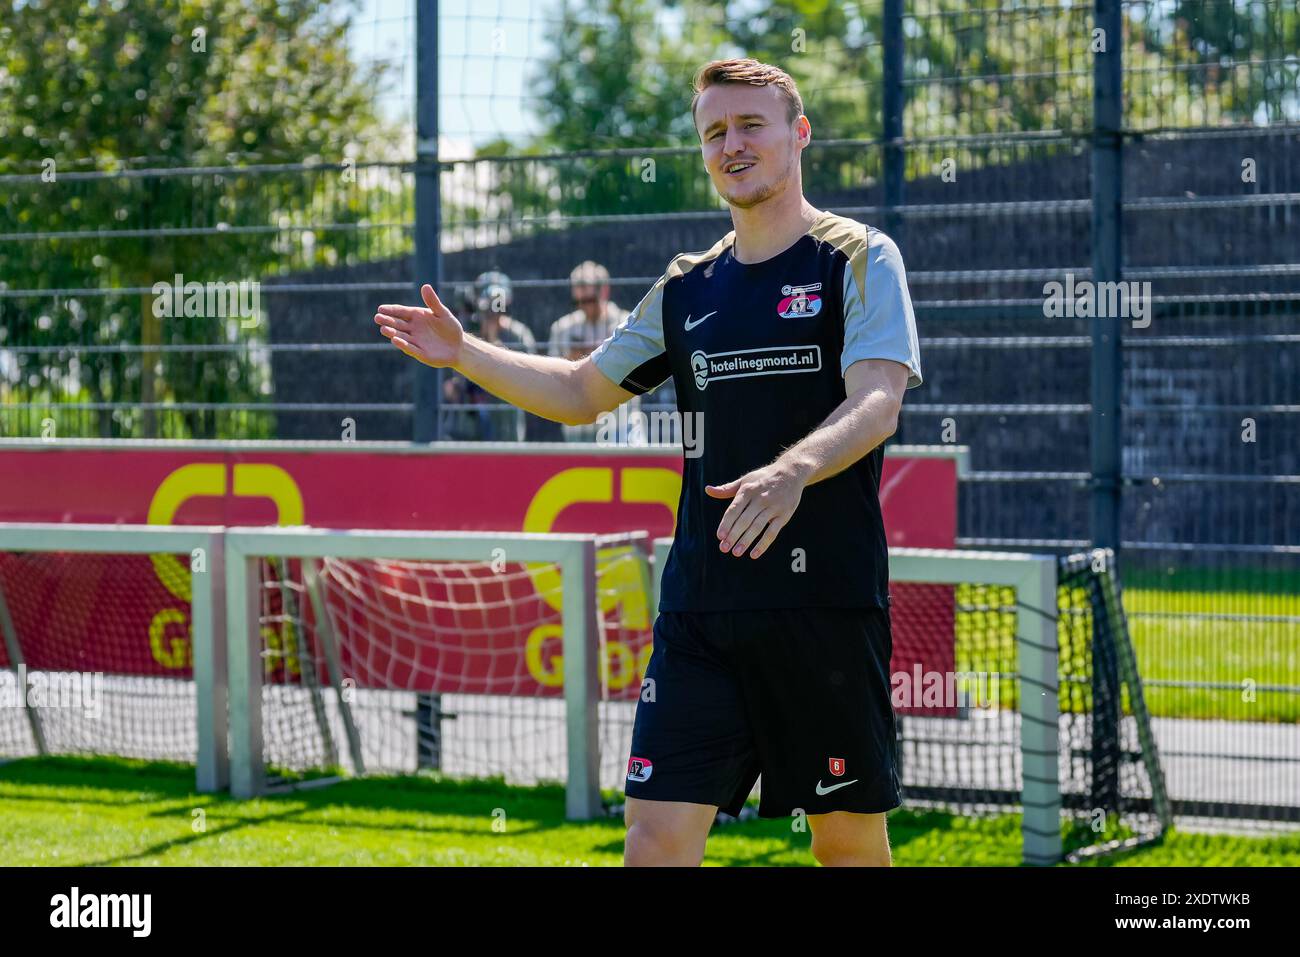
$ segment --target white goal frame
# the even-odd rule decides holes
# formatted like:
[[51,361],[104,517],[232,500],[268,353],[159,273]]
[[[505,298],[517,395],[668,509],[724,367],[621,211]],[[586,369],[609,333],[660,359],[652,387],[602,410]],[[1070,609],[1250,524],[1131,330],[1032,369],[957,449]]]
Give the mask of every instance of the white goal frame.
[[[196,785],[200,794],[224,790],[228,783],[225,616],[223,553],[223,526],[167,526],[55,523],[0,523],[0,552],[65,552],[99,554],[191,554],[202,548],[204,556],[202,570],[191,569],[192,672],[196,688],[196,726],[197,730]],[[17,637],[0,594],[0,626],[12,665],[17,666]],[[28,716],[39,750],[44,750],[38,716],[29,709]]]
[[[440,532],[269,527],[106,525],[63,523],[0,523],[0,550],[18,552],[67,552],[125,554],[192,554],[202,548],[206,563],[191,572],[192,661],[196,695],[196,785],[202,794],[229,788],[235,797],[252,797],[265,789],[261,719],[262,681],[258,563],[272,557],[386,559],[424,561],[481,561],[501,547],[511,562],[558,564],[561,576],[567,762],[566,817],[587,820],[601,815],[599,784],[598,670],[599,632],[596,554],[600,535],[490,532]],[[1017,605],[1017,670],[1020,681],[1023,860],[1030,864],[1051,864],[1061,859],[1057,613],[1057,565],[1053,556],[978,551],[894,548],[889,551],[892,581],[941,584],[975,583],[1013,587]],[[657,613],[661,575],[672,539],[654,539],[653,610]],[[0,639],[14,645],[11,624],[0,601]]]
[[[889,549],[890,581],[924,584],[953,584],[972,583],[1013,587],[1017,606],[1017,676],[1020,681],[1020,731],[1023,862],[1033,865],[1051,865],[1062,858],[1060,771],[1059,766],[1059,688],[1057,624],[1057,559],[1048,555],[898,547]],[[654,609],[658,609],[660,581],[672,538],[656,538],[655,542]]]
[[229,675],[231,794],[238,798],[249,798],[265,791],[262,726],[262,670],[259,620],[258,565],[262,558],[337,558],[424,561],[485,561],[499,547],[512,563],[556,563],[563,581],[561,590],[567,754],[566,815],[569,819],[590,819],[600,816],[598,709],[598,618],[595,535],[525,533],[328,529],[301,527],[229,527],[225,535]]

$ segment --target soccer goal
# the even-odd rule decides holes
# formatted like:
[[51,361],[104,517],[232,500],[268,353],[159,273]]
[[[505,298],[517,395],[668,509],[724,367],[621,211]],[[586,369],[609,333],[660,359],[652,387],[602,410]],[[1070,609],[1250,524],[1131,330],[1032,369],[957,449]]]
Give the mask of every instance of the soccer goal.
[[[615,536],[259,528],[0,525],[0,757],[79,752],[195,762],[199,788],[247,796],[355,775],[421,772],[563,786],[571,819],[603,814],[600,790],[621,791],[637,700],[650,655],[660,573],[671,541],[634,533]],[[892,684],[905,803],[973,814],[1021,811],[1025,861],[1044,863],[1157,839],[1169,822],[1169,806],[1110,553],[1052,556],[891,549]]]
[[[227,787],[240,797],[354,775],[435,771],[457,777],[495,777],[519,785],[563,785],[570,818],[600,815],[599,786],[618,787],[625,768],[625,739],[650,649],[650,544],[647,534],[587,535],[331,530],[308,528],[223,528],[0,524],[0,760],[38,754],[83,753],[193,762],[203,791]],[[51,695],[46,689],[83,690],[85,699]]]
[[497,776],[513,783],[563,782],[569,818],[590,818],[600,814],[598,703],[610,669],[597,666],[603,630],[598,624],[597,536],[588,535],[330,530],[306,528],[229,528],[225,536],[230,669],[231,791],[242,798],[294,781],[293,773],[315,769],[343,774],[412,772],[425,768],[459,776]]
[[[892,650],[891,683],[904,802],[907,807],[945,809],[968,815],[1020,812],[1024,861],[1033,865],[1072,860],[1158,839],[1171,820],[1161,768],[1124,617],[1113,555],[1109,550],[1067,557],[971,551],[894,548],[890,550]],[[656,568],[662,569],[672,540],[655,539]]]
[[0,759],[37,755],[103,754],[194,763],[200,792],[218,791],[227,785],[224,602],[222,596],[223,529],[216,527],[117,526],[37,523],[0,525]]

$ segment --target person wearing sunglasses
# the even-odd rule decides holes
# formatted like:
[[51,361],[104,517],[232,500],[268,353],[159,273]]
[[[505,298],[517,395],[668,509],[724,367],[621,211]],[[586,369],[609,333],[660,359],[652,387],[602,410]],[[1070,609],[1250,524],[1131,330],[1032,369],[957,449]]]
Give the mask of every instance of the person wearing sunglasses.
[[574,309],[550,325],[549,351],[551,355],[573,360],[580,359],[588,355],[607,338],[629,312],[610,300],[609,271],[602,265],[588,259],[571,270],[570,281]]
[[[574,309],[553,323],[550,328],[548,351],[550,355],[574,361],[586,357],[608,338],[629,313],[611,300],[608,268],[588,259],[571,270],[570,281]],[[563,426],[564,439],[569,442],[594,441],[597,433],[597,424],[579,426]]]

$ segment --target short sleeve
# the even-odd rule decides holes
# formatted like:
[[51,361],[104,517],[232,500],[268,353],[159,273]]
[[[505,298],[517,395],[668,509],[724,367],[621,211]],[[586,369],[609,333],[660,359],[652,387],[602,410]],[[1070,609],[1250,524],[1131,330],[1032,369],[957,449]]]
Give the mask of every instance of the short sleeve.
[[841,375],[845,374],[850,365],[864,359],[888,359],[904,365],[909,369],[908,390],[922,384],[917,330],[902,258],[895,244],[887,235],[869,228],[867,245],[846,265],[843,291],[844,313],[844,346],[841,356]]
[[654,390],[672,374],[663,335],[663,292],[668,278],[666,273],[654,285],[631,312],[618,324],[610,335],[591,355],[592,362],[609,379],[636,396]]

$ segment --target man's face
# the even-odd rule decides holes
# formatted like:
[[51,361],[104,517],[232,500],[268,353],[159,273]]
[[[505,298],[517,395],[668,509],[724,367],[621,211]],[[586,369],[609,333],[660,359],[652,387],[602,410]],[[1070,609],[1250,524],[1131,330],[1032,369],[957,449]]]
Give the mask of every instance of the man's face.
[[589,321],[595,322],[602,316],[609,293],[608,285],[596,286],[574,284],[572,288],[572,294],[575,305],[582,310]]
[[[797,180],[801,151],[810,138],[810,126],[805,116],[792,123],[787,118],[787,101],[776,86],[757,87],[746,84],[721,84],[707,88],[701,95],[696,108],[696,126],[701,138],[701,149],[706,168],[719,195],[731,205],[740,208],[751,208],[784,191]],[[730,169],[748,163],[748,168],[733,173]]]

